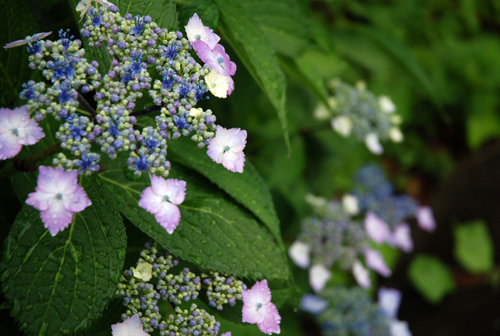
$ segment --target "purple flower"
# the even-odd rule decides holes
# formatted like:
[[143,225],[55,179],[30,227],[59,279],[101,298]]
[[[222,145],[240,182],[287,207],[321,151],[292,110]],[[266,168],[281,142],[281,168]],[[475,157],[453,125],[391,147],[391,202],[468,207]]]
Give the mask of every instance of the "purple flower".
[[246,142],[247,132],[238,128],[226,129],[218,125],[216,131],[216,136],[210,140],[207,153],[212,160],[219,164],[222,163],[225,168],[231,171],[242,173],[245,160],[245,156],[243,152]]
[[180,211],[177,205],[181,204],[185,200],[186,183],[185,181],[174,179],[165,179],[154,174],[151,178],[151,186],[146,188],[143,192],[139,201],[139,205],[147,211],[154,215],[156,220],[166,229],[169,234],[172,234],[175,229],[178,225],[181,217]]
[[280,334],[280,325],[281,318],[275,305],[271,301],[272,296],[266,280],[259,281],[261,282],[256,282],[252,288],[248,290],[242,290],[243,307],[242,312],[242,321],[248,323],[256,324],[262,332],[269,334],[274,333]]
[[395,289],[389,289],[381,287],[378,292],[378,300],[380,308],[384,311],[387,317],[392,318],[396,318],[402,296],[401,292]]
[[204,42],[212,49],[216,46],[220,39],[220,38],[217,34],[213,33],[213,30],[206,26],[204,26],[202,21],[196,13],[189,19],[187,26],[186,24],[185,28],[188,40],[192,43],[196,41],[200,40]]
[[231,332],[227,332],[221,335],[222,336],[231,336]]
[[390,239],[391,243],[398,247],[405,252],[410,253],[413,249],[413,242],[411,237],[411,233],[410,226],[406,223],[400,223],[395,229]]
[[381,275],[385,277],[389,277],[392,273],[391,271],[386,264],[381,253],[378,251],[367,248],[364,252],[366,260],[367,266]]
[[311,294],[307,294],[302,297],[300,304],[300,308],[304,311],[317,315],[321,314],[327,307],[328,306],[328,302],[322,298],[318,296]]
[[225,51],[224,47],[219,44],[212,49],[204,42],[200,40],[192,42],[193,47],[197,54],[204,63],[210,66],[210,68],[215,69],[217,73],[222,75],[229,76],[233,76],[236,71],[236,64],[230,60],[229,55]]
[[368,212],[365,218],[364,225],[365,223],[365,229],[369,237],[374,241],[379,244],[387,240],[390,236],[390,232],[388,227],[386,223],[376,215],[372,212]]
[[37,122],[29,117],[29,113],[25,105],[13,110],[5,108],[0,108],[0,160],[4,160],[16,156],[21,151],[22,145],[32,145],[36,143],[45,136],[44,132]]
[[35,191],[29,194],[26,203],[41,211],[40,217],[44,223],[44,227],[48,229],[51,235],[54,236],[60,231],[64,230],[72,222],[74,213],[82,211],[87,207],[92,205],[84,190],[78,183],[77,178],[78,174],[77,170],[65,172],[63,167],[51,167],[39,166],[39,174]]
[[111,326],[112,328],[112,336],[128,336],[132,335],[137,336],[149,336],[149,334],[144,331],[143,326],[140,319],[138,314],[136,314],[131,317],[127,318],[124,322],[115,324]]
[[434,231],[436,227],[436,223],[434,218],[433,213],[431,208],[427,206],[422,206],[417,209],[416,215],[419,226],[423,229],[430,232]]
[[27,44],[31,47],[33,43],[37,42],[40,39],[42,39],[46,37],[52,33],[53,32],[41,32],[43,33],[38,33],[32,36],[28,36],[24,39],[20,40],[18,40],[8,43],[4,46],[5,49],[20,46],[26,44]]

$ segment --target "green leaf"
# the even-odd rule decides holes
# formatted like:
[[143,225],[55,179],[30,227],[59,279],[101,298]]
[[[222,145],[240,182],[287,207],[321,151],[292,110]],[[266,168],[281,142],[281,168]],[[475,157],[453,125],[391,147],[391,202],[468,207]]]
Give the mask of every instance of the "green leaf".
[[219,10],[216,4],[211,0],[203,0],[199,1],[194,1],[187,5],[181,7],[179,11],[179,21],[181,26],[185,26],[190,18],[197,12],[198,15],[205,25],[209,27],[215,31],[217,29],[219,22]]
[[[367,27],[359,25],[356,26],[356,30],[371,40],[382,50],[413,77],[418,81],[420,85],[424,88],[440,112],[444,113],[441,108],[442,106],[442,102],[438,94],[434,84],[422,68],[418,63],[409,49],[397,40],[373,27]],[[441,115],[444,117],[449,117],[446,115]]]
[[266,225],[273,234],[276,240],[281,242],[281,236],[279,222],[274,207],[271,195],[266,185],[254,167],[249,161],[245,162],[244,172],[240,174],[229,171],[219,164],[217,164],[206,155],[205,150],[201,150],[191,141],[184,136],[183,138],[169,142],[169,157],[172,161],[180,163],[187,167],[196,171],[204,176],[217,185],[223,190],[248,209]]
[[104,171],[100,174],[105,183],[113,189],[113,197],[121,207],[120,211],[136,226],[176,256],[204,268],[253,279],[275,279],[283,282],[289,278],[289,272],[286,257],[267,229],[259,223],[253,215],[235,204],[223,192],[196,173],[176,165],[171,169],[169,177],[187,181],[187,188],[185,201],[179,207],[181,211],[181,220],[179,225],[171,236],[155,219],[154,216],[138,206],[142,191],[151,184],[149,178],[144,174],[139,178],[135,177],[131,171],[127,169],[124,160],[117,159],[109,163],[106,168],[103,163]]
[[485,223],[481,219],[473,222],[455,227],[454,230],[455,243],[454,254],[456,258],[464,268],[472,273],[482,273],[490,271],[494,265],[493,255],[494,253],[492,240]]
[[500,119],[497,112],[498,100],[497,96],[491,92],[487,92],[480,91],[473,94],[470,100],[471,107],[466,120],[467,134],[467,141],[470,148],[476,149],[489,139],[497,138],[500,134]]
[[289,152],[290,150],[287,116],[285,107],[286,95],[286,83],[284,75],[279,65],[277,57],[265,35],[258,25],[254,18],[240,6],[238,1],[233,0],[216,0],[220,10],[222,17],[220,28],[240,59],[272,103],[276,110],[283,130],[286,145]]
[[122,16],[125,16],[128,12],[134,16],[138,15],[143,16],[148,15],[162,28],[167,28],[170,30],[178,29],[178,20],[175,5],[172,0],[112,0],[111,2],[115,3],[119,9]]
[[284,55],[292,57],[298,55],[310,45],[309,34],[307,27],[304,23],[306,20],[302,14],[300,8],[295,0],[282,0],[278,1],[272,0],[252,0],[248,1],[243,1],[239,2],[247,15],[252,16],[262,31],[273,47],[275,51]]
[[456,288],[451,274],[447,267],[437,258],[429,255],[418,255],[412,262],[408,270],[408,275],[412,283],[415,287],[430,303],[439,303],[445,295],[451,292]]
[[121,218],[117,210],[109,202],[110,198],[99,177],[83,178],[83,186],[93,205],[74,215],[73,223],[53,238],[44,227],[37,209],[25,205],[13,225],[5,244],[4,257],[1,265],[2,273],[2,289],[11,307],[11,313],[18,321],[28,335],[51,335],[81,331],[89,326],[91,321],[99,317],[115,290],[124,262],[126,243],[126,235]]

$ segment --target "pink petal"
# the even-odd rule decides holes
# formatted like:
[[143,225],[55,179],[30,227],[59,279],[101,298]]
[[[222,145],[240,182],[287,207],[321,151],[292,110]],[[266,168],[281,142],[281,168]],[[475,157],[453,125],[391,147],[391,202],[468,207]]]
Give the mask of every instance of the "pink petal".
[[259,328],[263,333],[269,334],[275,333],[280,334],[280,328],[279,323],[280,325],[281,318],[277,309],[275,305],[271,302],[265,305],[260,309],[262,314],[264,317],[263,321],[257,324]]
[[143,330],[143,326],[138,314],[133,315],[133,316],[128,318],[121,323],[119,323],[112,325],[112,336],[130,336],[132,335],[137,336],[148,336],[150,335]]
[[166,194],[169,198],[169,202],[178,205],[182,203],[184,201],[186,192],[186,182],[181,180],[173,179],[167,179],[167,190]]
[[252,306],[244,304],[243,308],[242,309],[242,321],[246,323],[251,323],[253,324],[260,323],[264,320],[264,316],[261,314],[257,308],[257,305],[252,305]]
[[160,212],[155,214],[155,219],[160,223],[162,227],[166,229],[169,234],[172,234],[175,229],[178,225],[180,221],[181,215],[179,208],[175,205],[171,203],[164,201],[161,208]]
[[40,215],[43,222],[45,228],[47,228],[52,236],[54,236],[60,231],[62,231],[72,223],[74,213],[66,210],[63,205],[62,201],[55,201],[52,206],[45,211],[41,211]]
[[2,133],[4,134],[0,134],[0,160],[6,160],[6,159],[15,157],[21,150],[22,149],[22,145],[18,143],[18,139],[15,135],[6,133]]
[[434,231],[436,228],[436,224],[435,219],[433,215],[432,209],[428,206],[422,206],[417,209],[417,211],[416,215],[419,226],[423,229],[430,232]]
[[352,271],[355,279],[359,286],[366,289],[371,287],[371,280],[369,275],[369,271],[364,267],[363,266],[360,261],[356,260],[353,265]]
[[365,249],[364,253],[368,267],[374,270],[381,275],[387,277],[391,275],[392,273],[391,271],[386,264],[383,258],[383,257],[379,251],[370,249]]
[[141,195],[141,199],[139,201],[139,206],[143,208],[150,213],[153,214],[159,213],[161,210],[163,199],[162,197],[155,193],[153,187],[152,188],[151,186],[144,189]]
[[365,229],[369,237],[374,241],[379,244],[387,240],[390,236],[389,228],[385,222],[372,212],[368,212],[365,218],[364,225],[365,223]]
[[413,242],[411,237],[411,233],[410,226],[406,223],[402,223],[397,226],[394,231],[391,238],[391,242],[405,252],[410,253],[413,249]]

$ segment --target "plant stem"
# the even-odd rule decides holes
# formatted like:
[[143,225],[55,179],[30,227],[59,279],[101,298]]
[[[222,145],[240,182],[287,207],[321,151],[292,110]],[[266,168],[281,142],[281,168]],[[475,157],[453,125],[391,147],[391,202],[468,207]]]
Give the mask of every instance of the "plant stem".
[[143,110],[137,111],[130,114],[130,116],[132,116],[136,117],[144,115],[158,111],[160,111],[162,107],[163,106],[159,106],[153,105],[155,106],[152,106]]
[[78,96],[77,98],[78,102],[84,106],[87,109],[88,113],[89,111],[94,119],[97,114],[97,113],[83,97],[78,92]]

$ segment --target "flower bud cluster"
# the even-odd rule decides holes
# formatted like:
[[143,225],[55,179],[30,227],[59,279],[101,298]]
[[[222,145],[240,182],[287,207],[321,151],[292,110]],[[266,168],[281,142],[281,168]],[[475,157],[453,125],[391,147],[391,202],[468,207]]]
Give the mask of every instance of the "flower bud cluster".
[[[212,316],[202,309],[198,309],[196,304],[192,304],[189,310],[178,308],[182,303],[197,299],[202,286],[207,286],[207,295],[210,301],[209,305],[222,309],[222,305],[228,303],[232,306],[235,305],[235,300],[241,300],[241,290],[246,288],[243,282],[233,277],[224,276],[212,271],[207,274],[202,274],[203,281],[186,267],[177,274],[172,274],[171,269],[180,263],[167,251],[155,244],[146,243],[145,248],[140,254],[137,266],[125,271],[119,282],[115,295],[123,299],[123,304],[127,307],[127,311],[122,315],[123,320],[138,313],[145,331],[150,332],[157,330],[164,336],[192,335],[196,336],[207,335],[217,335],[220,325]],[[175,313],[164,317],[159,313],[158,300],[167,300],[174,308]]]
[[378,305],[370,300],[366,291],[358,287],[348,288],[342,286],[334,288],[327,288],[320,294],[328,303],[328,308],[319,315],[318,319],[322,325],[322,334],[326,336],[341,335],[364,336],[383,336],[390,335],[389,319]]
[[353,186],[351,193],[357,197],[360,210],[373,212],[393,229],[407,218],[415,216],[418,208],[418,203],[414,199],[407,195],[395,195],[393,186],[386,178],[380,167],[376,165],[368,165],[359,169],[355,176]]
[[206,292],[210,307],[215,307],[219,310],[223,310],[223,305],[229,303],[230,306],[236,306],[236,300],[242,300],[241,290],[247,290],[247,286],[240,280],[233,276],[227,277],[219,274],[218,272],[211,271],[207,274],[202,274],[203,284],[208,286]]
[[349,269],[362,253],[368,242],[366,232],[361,223],[351,219],[350,215],[345,211],[341,203],[336,201],[331,201],[323,207],[314,210],[318,211],[317,216],[309,217],[302,221],[301,226],[301,232],[297,239],[310,247],[313,264],[320,264],[330,268],[333,264],[338,263],[343,269]]

